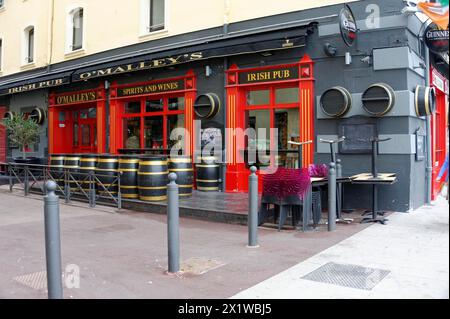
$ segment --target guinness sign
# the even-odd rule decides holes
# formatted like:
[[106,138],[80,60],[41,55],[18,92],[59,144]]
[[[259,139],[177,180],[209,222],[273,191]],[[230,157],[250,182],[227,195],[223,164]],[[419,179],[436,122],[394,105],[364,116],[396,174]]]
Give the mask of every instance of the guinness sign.
[[356,20],[349,6],[348,5],[344,5],[344,7],[341,11],[339,15],[340,32],[343,39],[347,46],[349,46],[349,47],[353,45],[357,37],[357,27]]
[[449,51],[449,30],[443,30],[438,27],[435,23],[432,23],[425,28],[424,39],[425,43],[430,50],[435,53],[443,53]]

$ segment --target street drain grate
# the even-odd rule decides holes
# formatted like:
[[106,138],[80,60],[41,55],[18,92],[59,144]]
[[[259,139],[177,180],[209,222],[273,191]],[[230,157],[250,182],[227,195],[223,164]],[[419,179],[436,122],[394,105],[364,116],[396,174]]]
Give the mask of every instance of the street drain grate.
[[46,271],[42,271],[15,277],[12,279],[24,285],[36,290],[46,289],[47,287],[47,280]]
[[386,270],[363,267],[358,265],[342,264],[330,262],[300,278],[308,280],[353,288],[365,290],[371,290],[391,272]]
[[199,257],[193,257],[182,262],[180,269],[183,273],[197,275],[202,275],[210,271],[218,268],[226,264],[216,259],[205,258]]

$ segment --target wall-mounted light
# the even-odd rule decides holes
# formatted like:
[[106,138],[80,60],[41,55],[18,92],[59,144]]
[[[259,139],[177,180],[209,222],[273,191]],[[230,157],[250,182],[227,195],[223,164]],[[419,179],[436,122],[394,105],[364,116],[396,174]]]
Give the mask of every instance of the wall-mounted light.
[[212,75],[212,70],[210,66],[208,65],[206,65],[205,68],[205,76],[208,77]]
[[273,55],[272,52],[267,51],[259,53],[264,57],[268,57]]
[[352,62],[352,57],[350,53],[351,52],[346,52],[345,55],[345,63],[346,65],[350,65]]

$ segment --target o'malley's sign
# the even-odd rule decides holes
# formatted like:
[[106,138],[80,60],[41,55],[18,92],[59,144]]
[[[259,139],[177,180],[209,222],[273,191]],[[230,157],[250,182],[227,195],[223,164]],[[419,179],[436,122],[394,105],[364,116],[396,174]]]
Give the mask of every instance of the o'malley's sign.
[[157,68],[169,66],[177,64],[189,62],[205,58],[202,52],[196,52],[194,53],[184,54],[176,56],[147,60],[105,68],[89,71],[83,71],[75,72],[72,77],[72,81],[80,81],[100,77],[126,73],[130,72],[139,71]]

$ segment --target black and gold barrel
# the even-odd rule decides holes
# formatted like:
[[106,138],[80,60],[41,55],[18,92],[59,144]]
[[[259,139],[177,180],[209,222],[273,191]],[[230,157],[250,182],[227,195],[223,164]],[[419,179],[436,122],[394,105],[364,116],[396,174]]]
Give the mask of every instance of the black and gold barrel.
[[82,154],[80,160],[80,172],[78,180],[79,180],[79,183],[85,192],[87,192],[90,190],[90,186],[92,183],[92,187],[95,188],[96,182],[95,184],[95,180],[90,180],[89,173],[89,172],[97,170],[96,169],[97,163],[97,159],[98,155],[96,154]]
[[219,191],[220,179],[220,166],[218,157],[210,156],[201,156],[196,158],[198,163],[200,164],[196,164],[196,176],[197,190],[202,191],[208,192],[215,191]]
[[98,156],[96,169],[97,185],[97,191],[100,196],[110,196],[109,194],[116,196],[118,193],[118,182],[117,178],[118,170],[119,159],[117,155],[107,154],[102,154]]
[[121,197],[127,199],[139,199],[138,184],[138,172],[139,166],[140,156],[136,155],[121,155],[119,159],[119,172],[121,172],[121,180],[120,187]]
[[190,156],[178,156],[174,157],[170,157],[168,163],[169,172],[172,173],[172,172],[177,174],[177,178],[176,182],[179,187],[179,196],[191,196],[193,187],[193,169],[192,160]]
[[73,192],[77,191],[78,189],[76,182],[74,180],[78,180],[78,174],[80,166],[80,160],[81,158],[79,154],[67,154],[64,158],[64,168],[69,174],[65,176],[69,184],[70,190]]
[[64,159],[66,155],[67,154],[51,154],[49,158],[50,172],[51,175],[59,186],[63,188],[64,186]]
[[169,173],[167,156],[143,156],[139,163],[138,180],[139,199],[143,201],[162,201],[167,199],[167,193],[168,175]]

